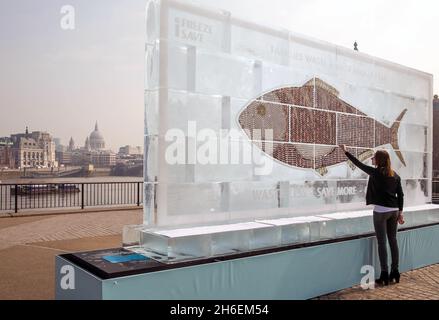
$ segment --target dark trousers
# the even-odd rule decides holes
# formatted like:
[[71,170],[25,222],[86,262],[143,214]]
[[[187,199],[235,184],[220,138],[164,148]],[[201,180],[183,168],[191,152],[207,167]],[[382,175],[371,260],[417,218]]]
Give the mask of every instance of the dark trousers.
[[394,211],[396,212],[380,213],[374,212],[373,218],[374,222],[374,226],[376,234],[378,245],[378,250],[381,268],[381,272],[389,272],[388,265],[386,238],[388,239],[391,251],[392,263],[391,270],[398,270],[399,266],[399,250],[397,240],[398,218],[398,211]]

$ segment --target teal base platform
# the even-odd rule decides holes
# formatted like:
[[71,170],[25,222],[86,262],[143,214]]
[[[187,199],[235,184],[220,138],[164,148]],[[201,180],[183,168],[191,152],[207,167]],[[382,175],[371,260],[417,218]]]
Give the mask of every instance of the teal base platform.
[[[376,240],[372,234],[358,239],[337,240],[337,242],[313,245],[307,247],[284,250],[253,256],[222,261],[191,265],[165,270],[104,279],[98,276],[93,268],[87,270],[79,266],[64,256],[56,256],[56,299],[90,299],[117,300],[121,299],[140,300],[256,300],[296,300],[309,299],[358,285],[365,274],[361,273],[363,266],[373,265],[378,275],[379,269]],[[402,231],[398,233],[401,263],[400,268],[403,272],[439,263],[439,224]]]

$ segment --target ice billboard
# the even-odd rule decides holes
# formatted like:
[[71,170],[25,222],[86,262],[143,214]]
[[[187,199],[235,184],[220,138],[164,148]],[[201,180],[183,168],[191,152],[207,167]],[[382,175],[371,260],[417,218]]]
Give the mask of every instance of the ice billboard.
[[346,144],[352,153],[369,165],[375,149],[389,150],[395,171],[401,176],[408,206],[422,205],[431,202],[432,142],[432,75],[354,51],[290,32],[243,21],[230,12],[201,7],[184,1],[152,0],[147,5],[145,120],[145,160],[144,221],[147,225],[160,227],[209,224],[322,214],[364,209],[367,176],[348,161],[337,145]]

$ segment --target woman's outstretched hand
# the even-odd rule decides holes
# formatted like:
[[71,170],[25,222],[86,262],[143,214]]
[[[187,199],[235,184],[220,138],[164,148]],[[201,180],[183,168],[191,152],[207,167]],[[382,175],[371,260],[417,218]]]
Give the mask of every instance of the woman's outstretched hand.
[[346,146],[344,145],[340,145],[340,148],[344,151],[342,152],[346,152]]

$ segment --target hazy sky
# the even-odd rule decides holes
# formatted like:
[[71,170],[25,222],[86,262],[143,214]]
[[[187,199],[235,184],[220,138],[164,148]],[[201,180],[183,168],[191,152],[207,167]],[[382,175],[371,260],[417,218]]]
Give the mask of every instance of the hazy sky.
[[[64,145],[72,135],[77,144],[83,144],[87,135],[92,131],[97,120],[109,147],[116,151],[121,144],[141,145],[143,140],[143,71],[145,22],[144,18],[145,0],[0,0],[0,137],[22,131],[27,124],[31,130],[45,130],[62,139]],[[236,15],[249,20],[279,27],[350,48],[355,40],[359,43],[360,51],[434,74],[435,78],[439,78],[439,40],[436,32],[439,28],[439,0],[331,0],[198,0],[204,4],[230,10]],[[68,4],[74,6],[76,13],[76,28],[73,32],[60,29],[61,7]],[[439,84],[435,82],[435,92],[439,94]]]

